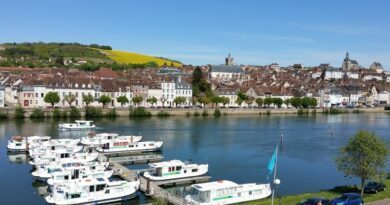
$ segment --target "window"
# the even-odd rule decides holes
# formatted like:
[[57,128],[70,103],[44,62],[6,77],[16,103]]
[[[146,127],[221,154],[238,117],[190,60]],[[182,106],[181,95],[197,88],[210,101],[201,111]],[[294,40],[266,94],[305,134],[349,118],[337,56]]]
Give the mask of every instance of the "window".
[[96,187],[96,191],[100,191],[104,190],[105,186],[105,184],[101,184],[103,185],[97,185]]
[[197,172],[199,170],[197,169],[192,169],[192,172]]
[[252,191],[249,191],[249,195],[252,195]]
[[94,192],[95,191],[95,187],[94,186],[90,186],[89,188],[89,192]]
[[80,198],[80,194],[73,194],[69,196],[73,199],[74,198]]
[[35,97],[38,97],[38,93],[35,93]]
[[109,194],[110,192],[109,188],[108,190],[105,191],[105,194]]
[[43,98],[44,97],[44,93],[41,93],[41,97]]

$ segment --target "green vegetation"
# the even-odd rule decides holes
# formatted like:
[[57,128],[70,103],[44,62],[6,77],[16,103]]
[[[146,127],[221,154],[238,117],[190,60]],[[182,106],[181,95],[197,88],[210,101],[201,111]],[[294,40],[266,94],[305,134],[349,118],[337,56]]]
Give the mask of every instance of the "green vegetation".
[[62,118],[61,117],[61,111],[57,108],[55,108],[52,112],[52,117],[56,119]]
[[25,112],[26,112],[24,108],[20,106],[18,106],[15,110],[15,118],[17,118],[21,119],[25,118]]
[[124,104],[130,103],[129,102],[129,99],[125,96],[118,96],[120,97],[116,97],[118,98],[116,99],[118,103],[120,103],[123,108]]
[[132,101],[135,106],[139,106],[143,100],[143,97],[141,96],[133,96]]
[[0,119],[7,119],[8,118],[8,114],[3,112],[0,112]]
[[102,109],[94,107],[86,107],[85,110],[85,117],[88,118],[98,118],[103,116],[103,114]]
[[111,109],[109,109],[104,115],[104,117],[111,118],[116,118],[117,117],[117,113],[115,108]]
[[262,107],[264,102],[263,98],[257,98],[255,101],[257,105],[257,106],[261,108]]
[[210,98],[215,95],[212,92],[210,83],[208,83],[206,79],[203,78],[203,73],[200,67],[198,65],[194,70],[192,76],[192,82],[193,96],[194,98],[193,99],[196,103],[196,100],[201,103],[206,104],[210,103]]
[[98,102],[102,104],[102,105],[104,109],[107,105],[107,104],[111,102],[111,98],[109,96],[103,95],[99,98]]
[[237,93],[237,97],[236,102],[239,106],[243,105],[241,104],[248,99],[248,96],[244,93],[240,91]]
[[173,101],[175,104],[177,108],[178,106],[179,105],[180,105],[186,102],[186,98],[182,96],[177,96]]
[[72,107],[70,111],[70,115],[69,113],[70,118],[80,118],[81,116],[80,112],[77,108],[73,107]]
[[51,104],[52,109],[53,108],[55,104],[60,102],[60,98],[57,92],[48,92],[44,97],[44,101],[47,103]]
[[69,95],[64,96],[64,100],[68,103],[71,108],[72,104],[72,103],[76,101],[76,96],[74,94],[70,93]]
[[336,108],[332,108],[334,107],[330,108],[328,110],[328,108],[323,110],[323,114],[337,114],[346,113],[349,111],[340,109]]
[[155,103],[156,104],[158,100],[157,99],[156,97],[152,96],[153,97],[149,98],[145,101],[148,101],[146,102],[152,105],[153,108]]
[[199,117],[200,115],[201,114],[197,111],[195,111],[193,115],[195,116],[193,117]]
[[207,109],[203,110],[202,115],[203,117],[207,117],[209,114],[207,110],[205,110]]
[[221,113],[219,109],[215,109],[213,115],[216,117],[220,117],[221,115]]
[[187,111],[186,113],[186,117],[191,117],[191,113]]
[[66,110],[62,111],[61,116],[61,117],[65,119],[68,118],[68,113]]
[[165,111],[159,111],[156,115],[156,116],[161,117],[169,117],[170,115],[171,114]]
[[82,98],[83,101],[86,105],[87,108],[94,100],[93,96],[89,93],[88,95],[83,95]]
[[45,115],[43,111],[41,111],[43,110],[39,108],[35,108],[31,114],[30,114],[29,118],[34,118],[32,119],[36,118],[34,119],[41,118],[45,118]]
[[389,151],[387,146],[383,140],[378,137],[373,133],[365,131],[359,131],[354,137],[350,139],[347,145],[341,149],[340,153],[336,160],[337,169],[342,172],[347,176],[355,176],[361,179],[360,189],[362,195],[364,194],[363,190],[366,180],[371,179],[378,180],[379,176],[383,176],[383,172],[386,165],[387,158]]
[[130,117],[148,117],[152,115],[151,112],[150,112],[146,109],[142,107],[137,107],[139,108],[130,108],[129,118]]

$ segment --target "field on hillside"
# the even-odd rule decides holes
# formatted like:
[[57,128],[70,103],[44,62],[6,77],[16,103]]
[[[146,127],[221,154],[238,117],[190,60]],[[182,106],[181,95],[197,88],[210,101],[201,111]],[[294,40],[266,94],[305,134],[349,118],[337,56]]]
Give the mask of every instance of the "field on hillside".
[[[113,50],[99,50],[103,53],[104,53],[110,58],[115,61],[119,63],[123,63],[127,64],[131,63],[132,64],[140,64],[149,62],[153,61],[157,63],[160,67],[164,65],[164,63],[169,66],[171,66],[172,61],[158,58],[151,56],[144,55],[136,53],[128,52]],[[174,61],[173,64],[175,67],[179,67],[183,65]]]

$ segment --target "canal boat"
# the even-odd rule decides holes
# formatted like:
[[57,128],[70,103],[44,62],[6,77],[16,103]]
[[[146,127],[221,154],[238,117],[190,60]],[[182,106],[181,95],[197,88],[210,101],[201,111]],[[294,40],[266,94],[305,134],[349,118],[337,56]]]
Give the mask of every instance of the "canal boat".
[[140,183],[137,181],[128,182],[124,180],[114,181],[108,179],[98,178],[96,179],[82,179],[76,182],[72,183],[59,184],[52,187],[52,192],[49,196],[45,197],[46,201],[51,204],[63,205],[84,204],[99,204],[115,202],[127,200],[134,198],[138,195],[138,191]]
[[28,152],[29,148],[38,143],[45,142],[49,141],[51,138],[50,136],[30,136],[26,137],[18,136],[13,136],[8,140],[7,149],[9,152],[16,153],[23,153]]
[[190,177],[201,176],[207,174],[208,170],[208,164],[198,164],[186,163],[179,160],[173,160],[169,161],[161,162],[157,163],[153,163],[149,164],[151,170],[144,173],[144,177],[154,181],[159,181],[166,180],[183,178]]
[[140,153],[158,151],[162,150],[163,142],[161,141],[152,141],[138,142],[130,143],[126,140],[113,140],[111,141],[106,143],[98,147],[96,147],[96,151],[100,152],[101,153]]
[[30,147],[29,152],[29,156],[32,158],[45,155],[50,155],[57,152],[62,152],[65,150],[68,152],[72,152],[74,153],[79,152],[83,150],[83,146],[79,146],[78,143],[79,143],[79,139],[57,139],[55,140],[51,140],[49,141],[36,144]]
[[95,135],[94,133],[89,133],[88,136],[82,137],[80,141],[81,144],[89,146],[97,146],[102,145],[109,142],[109,141],[116,140],[127,140],[129,143],[138,142],[142,140],[142,136],[131,136],[133,135],[127,136],[120,136],[119,134],[115,133],[100,133]]
[[98,178],[105,178],[103,179],[109,178],[113,175],[114,171],[114,170],[108,168],[104,169],[86,169],[80,166],[73,166],[72,168],[58,172],[53,173],[51,178],[47,180],[47,183],[52,186],[56,184],[58,184],[70,182],[74,182],[80,179],[84,179],[87,178],[91,179]]
[[186,196],[185,199],[188,204],[195,205],[210,205],[229,204],[233,204],[246,202],[265,198],[271,195],[271,189],[270,184],[257,184],[253,183],[245,184],[237,184],[231,181],[223,180],[219,181],[211,182],[207,183],[195,184],[191,186],[191,194]]
[[98,153],[90,153],[82,152],[78,153],[66,152],[61,152],[57,153],[52,153],[54,154],[40,156],[32,159],[29,163],[34,166],[44,165],[50,163],[50,162],[67,163],[84,163],[93,161],[97,160],[98,156]]
[[96,127],[93,123],[93,121],[80,120],[76,120],[75,123],[67,123],[59,124],[59,129],[62,130],[85,130],[94,129]]
[[37,168],[33,173],[32,171],[32,176],[39,181],[46,181],[49,179],[53,178],[54,174],[61,173],[69,171],[72,172],[73,170],[73,177],[77,178],[81,171],[103,171],[107,170],[108,166],[108,162],[103,163],[99,162],[76,163],[65,163],[51,162],[51,163],[44,165],[37,166]]

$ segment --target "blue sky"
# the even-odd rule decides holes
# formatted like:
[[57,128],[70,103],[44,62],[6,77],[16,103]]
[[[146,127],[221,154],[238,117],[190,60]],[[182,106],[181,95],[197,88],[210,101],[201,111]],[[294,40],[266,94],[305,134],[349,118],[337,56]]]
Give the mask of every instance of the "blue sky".
[[130,51],[177,59],[189,64],[218,64],[223,62],[226,55],[231,52],[237,64],[269,64],[275,61],[284,66],[299,63],[306,65],[318,65],[322,63],[330,63],[335,67],[340,67],[346,51],[350,51],[350,56],[364,66],[368,66],[374,61],[379,61],[390,71],[390,1],[382,0],[371,1],[345,0],[310,1],[306,0],[273,1],[247,0],[198,0],[194,1],[172,0],[161,1],[155,0],[114,0],[108,1],[96,0],[10,0],[1,2],[0,23],[0,42],[30,42],[35,41],[54,42],[78,42],[86,44],[94,43],[111,45],[114,49]]

